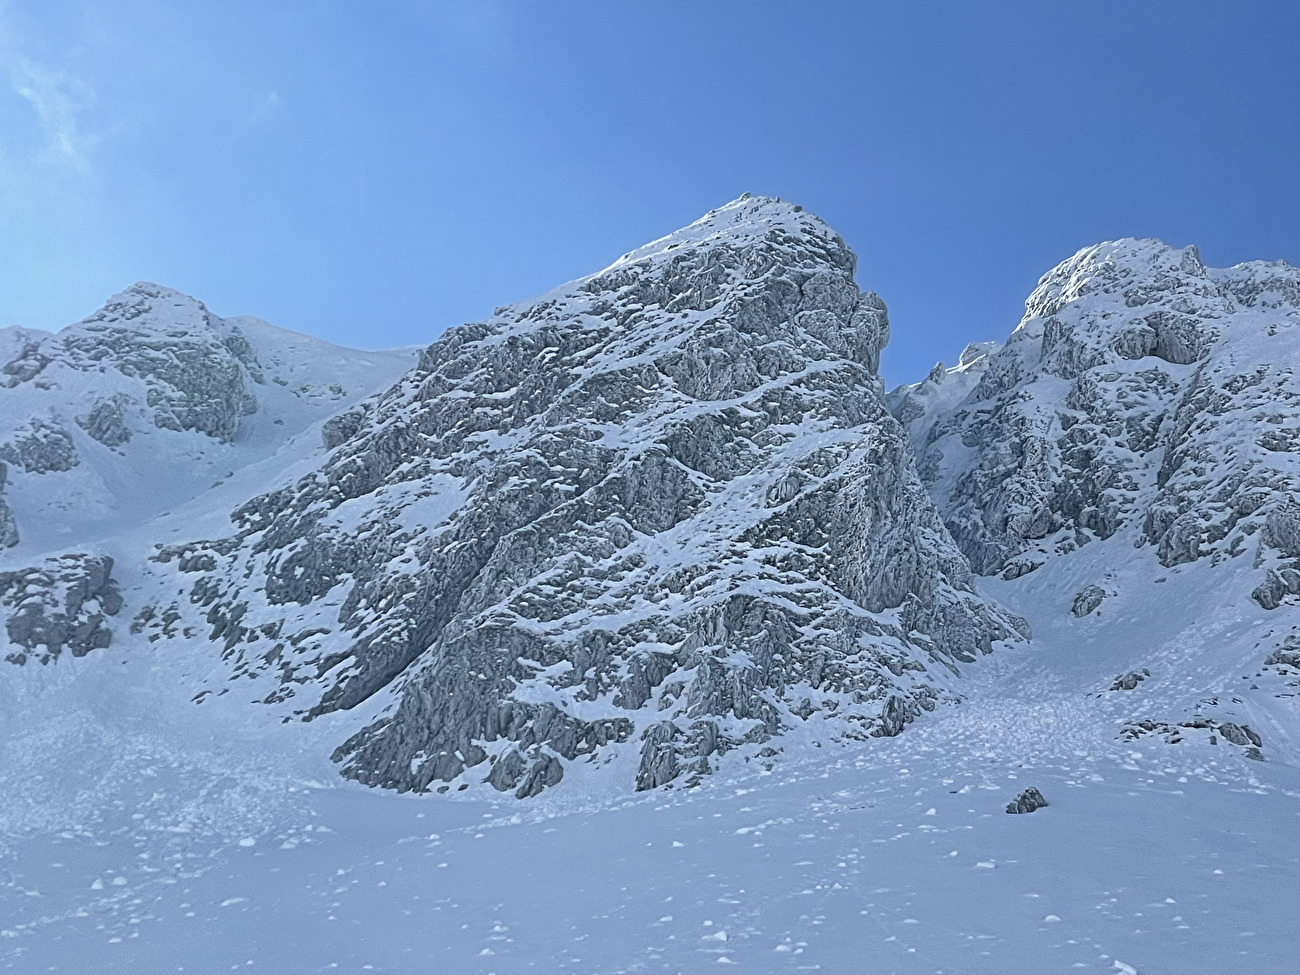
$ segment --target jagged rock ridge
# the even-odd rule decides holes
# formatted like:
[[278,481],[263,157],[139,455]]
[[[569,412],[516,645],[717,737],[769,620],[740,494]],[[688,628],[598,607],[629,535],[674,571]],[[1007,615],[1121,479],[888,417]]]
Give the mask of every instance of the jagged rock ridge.
[[885,408],[876,367],[889,330],[884,304],[853,284],[854,255],[820,220],[778,200],[742,199],[578,282],[443,335],[398,384],[324,426],[329,457],[315,472],[238,508],[231,538],[161,548],[156,560],[189,578],[189,596],[166,611],[204,619],[238,676],[273,685],[264,701],[309,717],[354,706],[381,691],[392,694],[390,708],[336,752],[345,774],[371,784],[415,790],[479,781],[526,797],[560,781],[567,763],[602,760],[629,739],[638,750],[637,789],[704,774],[729,749],[760,742],[815,715],[841,735],[890,735],[952,693],[959,664],[1025,633],[1023,623],[975,595],[969,564],[951,540],[917,476],[903,430]]
[[1129,239],[1088,247],[1044,276],[1028,300],[1024,318],[1005,344],[971,347],[954,370],[938,366],[924,382],[891,392],[891,407],[909,431],[920,469],[949,528],[977,572],[1015,577],[1083,544],[1130,529],[1136,545],[1153,545],[1163,566],[1252,552],[1264,572],[1255,597],[1267,607],[1300,590],[1300,503],[1300,386],[1294,367],[1300,360],[1300,271],[1282,262],[1254,262],[1223,270],[1204,267],[1195,248],[1174,249],[1158,241]]

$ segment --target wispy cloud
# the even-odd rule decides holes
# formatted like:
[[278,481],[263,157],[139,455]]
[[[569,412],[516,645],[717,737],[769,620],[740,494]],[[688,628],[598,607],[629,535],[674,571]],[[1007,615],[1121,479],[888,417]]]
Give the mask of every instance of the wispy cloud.
[[255,123],[263,120],[276,111],[281,106],[281,99],[276,91],[264,91],[254,96],[252,109],[249,116],[249,121]]
[[4,19],[4,8],[0,5],[0,66],[7,70],[12,91],[30,103],[47,143],[43,154],[46,159],[84,171],[89,168],[89,154],[93,140],[79,129],[78,117],[93,101],[93,92],[83,83],[59,71],[37,63],[23,53]]

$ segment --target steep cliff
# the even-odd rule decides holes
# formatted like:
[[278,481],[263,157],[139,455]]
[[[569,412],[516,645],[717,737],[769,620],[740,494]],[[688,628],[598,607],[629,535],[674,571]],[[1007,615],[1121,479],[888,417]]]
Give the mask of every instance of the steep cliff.
[[977,596],[966,559],[954,545],[917,476],[904,432],[885,407],[876,364],[889,332],[884,303],[854,284],[854,255],[823,222],[780,200],[743,198],[583,279],[445,334],[396,385],[325,425],[329,458],[315,470],[238,508],[230,538],[165,547],[155,558],[188,581],[189,596],[167,610],[205,623],[239,677],[257,678],[266,703],[307,719],[385,694],[389,707],[336,751],[345,774],[371,784],[412,791],[485,782],[524,798],[558,782],[573,761],[603,762],[625,741],[639,752],[633,785],[642,789],[709,772],[724,752],[761,743],[814,715],[840,736],[893,736],[918,714],[953,696],[960,665],[1023,633],[1023,623]]

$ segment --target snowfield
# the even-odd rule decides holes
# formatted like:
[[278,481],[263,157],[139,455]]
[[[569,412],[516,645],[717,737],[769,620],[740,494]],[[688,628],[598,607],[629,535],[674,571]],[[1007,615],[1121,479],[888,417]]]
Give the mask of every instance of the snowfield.
[[[0,335],[34,376],[0,392],[4,437],[50,443],[28,420],[53,415],[82,459],[70,468],[10,465],[1,499],[12,505],[20,541],[0,553],[0,612],[8,622],[41,585],[4,597],[7,575],[61,552],[107,553],[124,608],[108,613],[109,589],[85,595],[75,619],[112,629],[107,647],[78,630],[48,662],[0,663],[0,970],[19,972],[691,972],[726,964],[757,972],[1104,973],[1294,972],[1300,943],[1294,918],[1300,895],[1300,623],[1283,526],[1300,493],[1285,450],[1250,453],[1252,390],[1232,383],[1275,350],[1216,304],[1211,317],[1163,277],[1122,263],[1165,260],[1165,252],[1125,244],[1062,264],[1070,292],[1050,329],[1036,317],[1006,346],[974,348],[960,366],[890,395],[901,426],[884,413],[851,435],[910,439],[945,524],[943,544],[989,566],[964,597],[997,619],[1024,618],[1032,633],[942,666],[945,692],[893,734],[855,735],[831,693],[800,715],[771,686],[762,695],[783,716],[780,732],[704,756],[709,773],[635,791],[646,753],[639,736],[603,742],[594,760],[564,760],[563,779],[522,800],[481,781],[516,739],[484,740],[485,757],[414,793],[362,786],[330,759],[343,740],[396,714],[415,679],[397,678],[354,706],[299,716],[266,700],[269,680],[236,670],[237,654],[193,624],[187,586],[158,548],[230,535],[232,511],[257,495],[306,496],[330,537],[344,537],[377,517],[395,539],[437,528],[477,497],[455,470],[423,469],[324,510],[308,488],[366,429],[330,420],[351,410],[416,409],[411,354],[349,353],[245,319],[219,320],[186,304],[204,361],[222,362],[232,413],[194,416],[193,375],[89,371],[78,380],[56,337]],[[1136,338],[1115,293],[1089,298],[1094,281],[1142,291],[1190,320],[1215,322],[1202,360],[1174,362],[1140,402],[1142,429],[1108,426],[1110,413],[1135,399],[1067,401],[1072,383],[1124,390],[1150,374],[1167,317]],[[602,276],[661,263],[678,251],[767,240],[764,218],[803,227],[786,204],[717,210],[733,227],[701,223],[625,256]],[[1295,269],[1262,264],[1270,273],[1211,272],[1235,293],[1282,296],[1241,321],[1292,327],[1300,291],[1283,301]],[[581,700],[566,682],[571,662],[525,659],[517,700],[616,714],[608,699]],[[1081,477],[1077,444],[1091,423],[1113,476],[1089,482],[1086,505],[1062,487]],[[1235,442],[1221,473],[1261,502],[1253,510],[1227,499],[1208,459],[1220,414]],[[1206,375],[1199,361],[1223,368],[1224,397],[1195,424],[1174,422]],[[336,625],[339,589],[294,605],[302,628]],[[1078,326],[1064,378],[1037,344],[1062,321]],[[63,538],[53,484],[100,505]],[[883,639],[921,655],[926,633],[895,633],[901,609],[872,611]],[[1277,381],[1268,429],[1296,429],[1286,382]],[[1008,815],[1005,807],[1032,786],[1049,802],[1029,815]],[[253,577],[251,534],[220,554]],[[1198,537],[1176,506],[1185,495],[1211,514]],[[838,575],[811,573],[799,585],[845,599]],[[132,622],[164,589],[183,611]],[[1158,473],[1172,436],[1187,468]],[[1032,434],[1047,445],[1032,457],[1006,446]],[[1202,303],[1219,301],[1174,251]],[[1276,605],[1256,594],[1269,571],[1280,579]],[[904,492],[893,501],[927,526],[925,509]],[[990,456],[1007,465],[980,476],[962,478]],[[391,573],[425,569],[397,552]],[[728,490],[702,490],[725,515]],[[854,381],[853,396],[880,397],[874,384]],[[648,703],[655,716],[702,717]],[[115,416],[134,432],[127,441],[111,433]],[[1086,261],[1120,261],[1112,278]],[[1289,378],[1290,352],[1268,363]],[[227,341],[234,321],[252,349]],[[163,303],[185,297],[143,285]],[[790,686],[816,687],[792,668]]]
[[[12,971],[200,971],[690,971],[725,960],[762,971],[1004,972],[1008,970],[1289,972],[1296,940],[1291,917],[1300,887],[1300,857],[1293,841],[1300,811],[1294,733],[1294,683],[1272,673],[1256,679],[1260,658],[1252,644],[1270,624],[1258,606],[1196,614],[1211,568],[1196,566],[1170,575],[1158,603],[1153,582],[1097,620],[1075,620],[1049,582],[1031,577],[1000,585],[996,594],[1035,626],[1034,645],[984,658],[970,672],[967,701],[932,714],[896,738],[849,746],[820,740],[814,724],[786,736],[770,770],[742,764],[696,786],[633,796],[556,790],[528,802],[397,795],[342,781],[318,750],[324,729],[296,726],[290,739],[270,739],[238,702],[197,722],[166,661],[94,655],[72,663],[82,673],[5,706],[4,963]],[[1117,741],[1118,728],[1134,720],[1180,714],[1196,697],[1198,675],[1237,691],[1224,710],[1267,736],[1262,764],[1223,742]],[[1027,785],[1039,787],[1051,805],[1028,816],[1007,816],[1002,807]],[[1106,692],[1114,676],[1141,665],[1153,673],[1135,692]],[[1138,568],[1116,580],[1125,588],[1141,580]]]

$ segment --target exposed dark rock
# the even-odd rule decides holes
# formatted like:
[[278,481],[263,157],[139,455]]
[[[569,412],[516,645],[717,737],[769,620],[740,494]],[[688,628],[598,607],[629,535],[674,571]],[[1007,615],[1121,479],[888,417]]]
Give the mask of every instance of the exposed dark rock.
[[1075,595],[1071,608],[1072,615],[1080,618],[1089,615],[1099,607],[1107,595],[1106,591],[1097,585],[1089,585]]
[[70,470],[81,462],[70,436],[54,417],[33,416],[25,423],[15,429],[10,440],[0,445],[0,458],[30,473],[40,474]]
[[523,782],[515,793],[516,798],[522,799],[531,797],[540,793],[544,788],[558,784],[563,777],[563,767],[560,761],[550,754],[542,754],[534,763],[529,770]]
[[1134,689],[1143,681],[1150,676],[1149,671],[1144,669],[1141,673],[1137,672],[1131,672],[1117,676],[1115,680],[1109,688],[1111,691],[1130,690]]
[[51,558],[31,567],[0,573],[0,607],[9,641],[20,649],[8,654],[6,660],[23,665],[30,656],[45,664],[57,659],[65,648],[74,656],[82,656],[94,649],[108,647],[113,636],[106,617],[116,615],[122,605],[122,599],[111,577],[113,560],[106,556],[70,554]]
[[891,695],[882,710],[879,724],[875,731],[878,736],[893,737],[901,733],[906,724],[912,719],[913,715],[909,713],[903,701],[895,695]]
[[346,442],[359,431],[366,418],[366,411],[360,407],[332,417],[322,425],[322,441],[325,448],[331,450]]
[[509,791],[515,787],[524,773],[526,767],[523,759],[513,747],[497,760],[492,763],[491,770],[485,781],[501,792]]
[[110,398],[101,400],[95,406],[87,415],[77,418],[77,423],[94,439],[108,447],[118,447],[130,441],[132,434],[130,429],[125,423],[125,412],[131,401],[126,394],[116,394]]
[[656,788],[669,782],[678,774],[677,752],[672,743],[681,735],[680,730],[670,721],[663,721],[649,726],[642,735],[641,759],[637,774],[636,787],[638,791]]
[[0,367],[0,373],[6,376],[5,386],[11,388],[32,380],[44,370],[50,359],[42,350],[39,342],[30,340],[23,343],[23,349],[17,358]]
[[1269,610],[1277,608],[1287,596],[1300,594],[1300,571],[1292,566],[1287,566],[1280,569],[1269,569],[1263,582],[1252,591],[1251,596],[1263,608]]
[[1021,792],[1016,799],[1007,805],[1005,811],[1010,814],[1027,814],[1049,805],[1038,789],[1031,787]]
[[16,519],[13,511],[5,499],[4,490],[8,476],[8,466],[0,460],[0,548],[12,547],[17,545],[19,541],[19,536]]
[[1184,741],[1189,731],[1208,732],[1208,743],[1215,746],[1221,736],[1228,743],[1244,747],[1248,753],[1246,757],[1258,760],[1264,760],[1259,750],[1262,746],[1262,738],[1248,726],[1229,722],[1222,722],[1199,715],[1192,719],[1175,724],[1147,719],[1125,726],[1120,733],[1121,740],[1135,740],[1147,735],[1159,735],[1169,744],[1177,744]]
[[1218,725],[1218,732],[1227,741],[1240,746],[1252,745],[1258,747],[1262,745],[1261,738],[1247,726],[1240,726],[1234,723],[1225,722]]
[[1276,649],[1265,660],[1265,666],[1278,666],[1289,667],[1300,672],[1300,646],[1289,645]]

